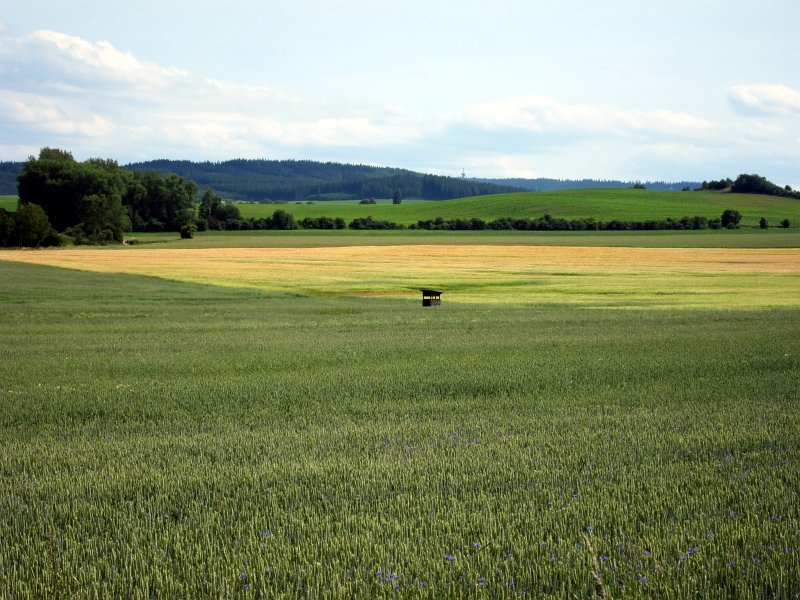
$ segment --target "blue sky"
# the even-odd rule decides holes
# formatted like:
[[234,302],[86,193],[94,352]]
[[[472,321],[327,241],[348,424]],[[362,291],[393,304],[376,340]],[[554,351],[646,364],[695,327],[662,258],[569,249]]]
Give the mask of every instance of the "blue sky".
[[0,8],[0,160],[23,160],[44,145],[70,149],[77,158],[110,157],[122,162],[151,159],[303,158],[395,166],[456,176],[464,169],[468,176],[701,180],[756,172],[778,183],[800,187],[800,4],[794,0],[636,0],[561,0],[557,2],[526,0],[421,0],[160,1],[28,0]]

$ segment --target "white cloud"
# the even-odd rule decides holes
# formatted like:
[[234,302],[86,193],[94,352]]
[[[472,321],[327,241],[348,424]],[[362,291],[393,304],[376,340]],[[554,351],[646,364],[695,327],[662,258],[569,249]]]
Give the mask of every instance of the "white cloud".
[[132,54],[118,50],[108,42],[94,42],[52,31],[38,31],[22,38],[8,40],[0,46],[0,105],[6,114],[0,122],[26,124],[31,131],[100,138],[118,130],[128,142],[148,143],[156,149],[164,140],[174,147],[184,146],[194,155],[201,149],[214,156],[241,156],[243,151],[263,156],[275,148],[311,146],[334,147],[375,146],[410,142],[421,135],[413,118],[401,110],[365,104],[363,100],[338,102],[274,92],[266,86],[241,86],[199,77],[182,70],[141,61]]
[[661,135],[672,137],[702,137],[715,128],[713,123],[687,114],[664,110],[644,111],[561,103],[554,99],[541,96],[507,98],[494,102],[475,104],[451,119],[455,123],[465,123],[488,130],[521,130],[539,134],[557,133],[582,137],[617,137]]
[[[106,41],[90,42],[77,37],[49,30],[40,30],[16,40],[6,46],[2,58],[11,58],[22,71],[23,76],[47,76],[50,83],[78,87],[89,85],[94,88],[102,84],[125,84],[158,88],[189,75],[185,72],[175,68],[168,68],[139,60],[129,52],[119,51]],[[46,85],[48,81],[40,81]]]
[[734,109],[741,113],[749,115],[761,115],[766,116],[770,115],[785,116],[800,115],[800,92],[785,85],[778,85],[761,84],[757,85],[741,85],[732,87],[729,91],[728,98]]
[[[517,96],[469,104],[448,113],[412,113],[399,106],[380,105],[362,98],[322,97],[294,94],[262,85],[241,85],[214,80],[176,68],[147,62],[104,41],[92,42],[58,32],[42,30],[16,39],[0,31],[0,140],[0,159],[19,160],[32,153],[29,149],[48,145],[70,149],[77,158],[103,154],[123,161],[156,158],[222,159],[238,157],[288,157],[367,162],[458,175],[463,167],[473,176],[618,177],[632,179],[736,176],[738,168],[721,168],[724,162],[756,173],[763,157],[789,165],[798,157],[799,126],[792,120],[747,119],[732,123],[714,122],[664,106],[647,110],[564,102],[542,95]],[[730,90],[729,99],[739,110],[758,115],[796,115],[800,110],[800,94],[784,86],[739,86]]]

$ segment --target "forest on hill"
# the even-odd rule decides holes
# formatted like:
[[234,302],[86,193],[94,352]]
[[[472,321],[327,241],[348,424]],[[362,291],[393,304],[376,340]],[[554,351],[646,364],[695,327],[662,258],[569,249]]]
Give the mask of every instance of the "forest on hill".
[[261,201],[315,201],[374,198],[392,198],[398,191],[402,198],[415,198],[431,200],[440,200],[516,191],[516,187],[469,179],[423,174],[404,169],[303,160],[259,160],[238,159],[221,162],[203,162],[160,160],[129,164],[124,169],[136,171],[155,171],[162,174],[175,173],[196,183],[201,188],[211,187],[225,198],[238,200]]
[[[437,176],[415,172],[406,169],[302,160],[260,160],[238,159],[219,162],[164,159],[123,165],[124,169],[132,171],[154,171],[163,175],[174,173],[195,182],[200,189],[212,188],[227,199],[253,201],[314,201],[374,198],[392,198],[398,191],[402,198],[414,198],[440,200],[524,190],[533,191],[551,191],[567,189],[605,188],[628,188],[638,184],[654,191],[676,191],[701,188],[701,183],[691,181],[669,182],[660,181],[634,182],[618,180],[534,178],[496,178],[492,179]],[[0,162],[0,196],[17,194],[17,178],[25,162]]]

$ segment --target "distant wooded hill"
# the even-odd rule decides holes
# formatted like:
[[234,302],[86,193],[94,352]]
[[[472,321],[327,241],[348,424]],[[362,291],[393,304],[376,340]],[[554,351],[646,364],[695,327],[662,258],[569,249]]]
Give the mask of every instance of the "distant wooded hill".
[[17,177],[21,171],[24,165],[24,162],[0,162],[0,195],[17,195]]
[[635,182],[616,180],[583,179],[579,180],[540,178],[527,179],[519,178],[481,179],[486,182],[504,186],[508,186],[531,191],[551,191],[571,189],[608,188],[629,188],[635,185],[644,186],[647,190],[660,191],[680,191],[686,188],[694,190],[701,187],[701,183],[693,181],[669,182],[659,181]]
[[[448,199],[522,190],[545,191],[593,188],[628,188],[638,183],[653,191],[679,191],[687,187],[691,189],[701,188],[701,182],[690,181],[672,182],[627,182],[619,180],[582,179],[578,180],[542,178],[466,179],[422,174],[403,169],[302,160],[251,160],[240,159],[221,162],[202,162],[163,160],[136,163],[124,166],[127,170],[156,171],[162,174],[175,173],[198,184],[200,189],[210,187],[229,199],[293,201],[308,200],[336,200],[370,198],[391,198],[397,190],[403,198]],[[17,176],[23,166],[24,162],[0,162],[0,195],[13,195],[17,193]]]
[[432,200],[440,200],[516,191],[514,186],[468,179],[422,174],[404,169],[301,160],[254,160],[238,159],[221,162],[201,162],[160,160],[131,164],[123,167],[130,170],[158,171],[163,174],[172,172],[196,182],[200,188],[211,187],[226,198],[256,201],[270,200],[277,201],[331,200],[370,198],[392,198],[397,191],[404,198],[418,198]]

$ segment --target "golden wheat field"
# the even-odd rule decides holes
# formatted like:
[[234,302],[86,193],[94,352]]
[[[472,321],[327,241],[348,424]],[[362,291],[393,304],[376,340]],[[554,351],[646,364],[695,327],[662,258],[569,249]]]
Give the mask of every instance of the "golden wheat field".
[[1,252],[0,259],[80,270],[137,274],[190,282],[313,295],[374,295],[415,298],[419,287],[431,287],[444,290],[447,301],[500,303],[573,304],[602,307],[715,307],[758,308],[800,305],[800,249],[650,248],[463,245],[403,246],[362,246],[311,248],[218,248],[188,249],[172,248],[62,249]]

